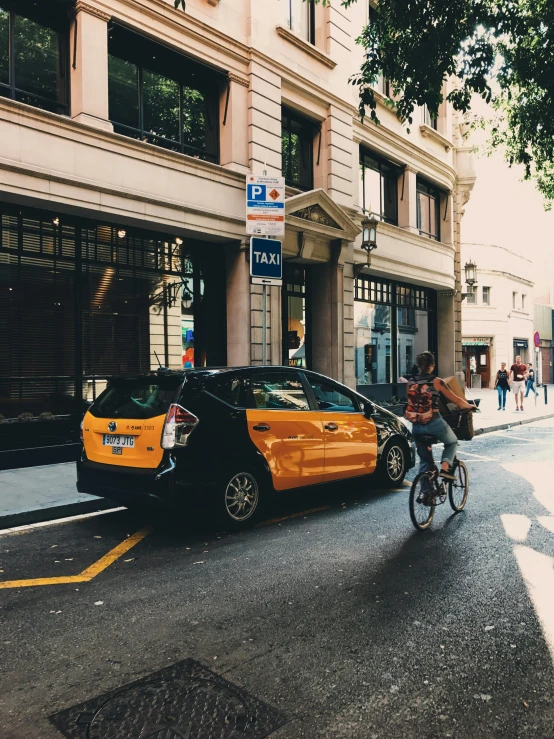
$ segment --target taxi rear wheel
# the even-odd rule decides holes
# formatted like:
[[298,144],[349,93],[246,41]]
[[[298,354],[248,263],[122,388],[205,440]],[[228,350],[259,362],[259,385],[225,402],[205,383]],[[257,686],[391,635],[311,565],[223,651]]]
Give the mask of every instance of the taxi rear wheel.
[[249,467],[232,469],[222,476],[217,490],[216,509],[218,521],[226,527],[234,529],[245,528],[254,524],[261,516],[263,497],[262,493],[263,487],[263,477],[260,472]]
[[405,447],[401,442],[397,442],[393,440],[387,444],[380,461],[379,472],[380,481],[387,487],[397,487],[401,485],[405,477],[407,470],[407,455]]

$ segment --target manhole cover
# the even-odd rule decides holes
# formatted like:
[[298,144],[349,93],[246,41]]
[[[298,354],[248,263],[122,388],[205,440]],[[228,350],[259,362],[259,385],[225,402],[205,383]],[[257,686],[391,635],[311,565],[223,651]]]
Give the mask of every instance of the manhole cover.
[[51,716],[52,723],[67,737],[74,739],[261,739],[285,723],[285,718],[273,708],[249,695],[243,690],[216,675],[199,663],[192,660],[186,660],[147,677]]

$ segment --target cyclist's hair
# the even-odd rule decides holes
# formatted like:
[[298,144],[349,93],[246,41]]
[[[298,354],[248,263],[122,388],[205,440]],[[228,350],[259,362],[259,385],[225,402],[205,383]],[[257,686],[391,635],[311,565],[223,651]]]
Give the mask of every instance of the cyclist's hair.
[[421,373],[422,372],[427,371],[431,366],[435,364],[435,359],[433,353],[426,351],[416,356],[416,363]]

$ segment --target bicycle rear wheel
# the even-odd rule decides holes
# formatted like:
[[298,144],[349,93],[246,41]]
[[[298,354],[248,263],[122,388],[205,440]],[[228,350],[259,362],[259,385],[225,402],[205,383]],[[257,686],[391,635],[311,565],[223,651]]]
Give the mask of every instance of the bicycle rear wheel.
[[452,508],[456,513],[462,511],[467,501],[469,489],[469,480],[467,468],[463,462],[458,460],[457,466],[455,472],[455,480],[449,482],[448,489],[449,502]]
[[433,483],[431,473],[425,472],[417,475],[412,484],[410,492],[410,499],[409,503],[411,520],[414,526],[417,530],[424,530],[428,528],[433,520],[435,509],[435,504],[433,494]]

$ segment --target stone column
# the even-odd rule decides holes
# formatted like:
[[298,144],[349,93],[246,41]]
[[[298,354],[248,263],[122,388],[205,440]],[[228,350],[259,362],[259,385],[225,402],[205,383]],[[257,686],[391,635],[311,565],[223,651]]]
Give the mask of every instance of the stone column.
[[249,240],[245,240],[227,248],[226,257],[227,287],[227,365],[232,366],[250,366],[250,336],[251,318],[249,266],[247,259]]
[[332,258],[330,262],[310,267],[312,301],[311,305],[312,319],[312,335],[311,339],[312,353],[312,369],[342,382],[344,381],[345,338],[344,273],[345,260],[348,250],[348,243],[339,241],[331,246]]
[[437,334],[439,371],[442,377],[449,377],[456,374],[455,349],[456,343],[455,320],[455,296],[449,291],[443,293],[439,292],[437,296]]
[[407,166],[403,174],[399,177],[398,184],[398,226],[413,233],[419,233],[417,226],[417,171],[411,167]]
[[77,0],[70,33],[71,83],[71,117],[78,122],[112,132],[113,127],[109,120],[108,99],[108,31],[107,26],[110,16],[81,0]]
[[250,87],[248,91],[248,163],[250,171],[256,174],[262,174],[265,168],[269,176],[281,175],[282,162],[281,145],[281,77],[271,69],[257,62],[252,62],[250,66]]
[[245,173],[249,172],[248,135],[248,91],[249,83],[247,79],[231,73],[229,77],[229,92],[225,91],[222,97],[220,106],[221,110],[220,120],[226,123],[220,127],[220,162],[222,166],[232,170]]

